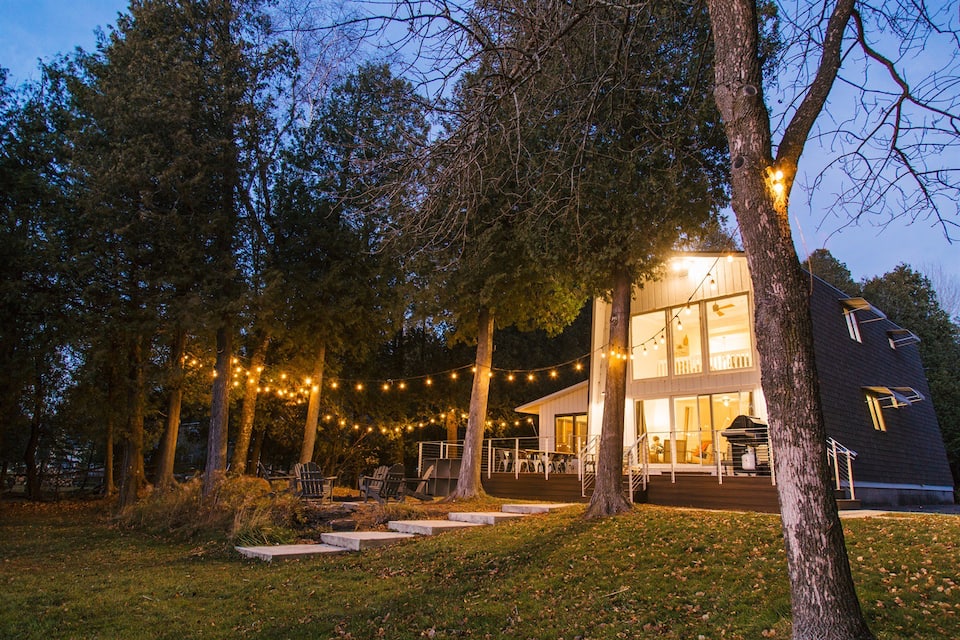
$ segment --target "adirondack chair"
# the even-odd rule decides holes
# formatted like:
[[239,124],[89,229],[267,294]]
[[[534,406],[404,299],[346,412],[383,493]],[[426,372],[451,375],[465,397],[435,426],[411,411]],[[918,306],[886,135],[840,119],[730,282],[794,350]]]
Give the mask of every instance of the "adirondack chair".
[[380,504],[384,504],[391,498],[401,502],[405,497],[404,468],[402,464],[398,464],[391,466],[380,483],[371,482],[367,487],[365,495],[365,502],[367,496],[372,497]]
[[383,481],[389,469],[389,466],[384,465],[377,468],[372,475],[361,476],[358,482],[359,492],[365,503],[369,496],[370,487],[375,487],[378,491],[382,486]]
[[274,489],[274,484],[279,485],[275,488],[286,491],[294,490],[296,476],[288,474],[280,474],[270,471],[262,462],[258,462],[258,475],[267,481],[271,485],[271,489]]
[[310,500],[328,500],[332,498],[333,488],[335,477],[325,477],[314,462],[295,464],[296,493],[299,497]]
[[[435,465],[429,465],[419,478],[409,478],[405,479],[406,488],[404,493],[422,501],[428,501],[432,500],[429,490],[429,480],[432,476],[435,470]],[[410,487],[415,485],[415,487],[411,492]]]

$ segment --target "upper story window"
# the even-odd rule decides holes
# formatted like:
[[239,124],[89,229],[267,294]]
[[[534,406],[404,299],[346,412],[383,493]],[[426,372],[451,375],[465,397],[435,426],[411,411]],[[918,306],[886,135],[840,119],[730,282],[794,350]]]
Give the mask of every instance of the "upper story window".
[[667,376],[666,320],[666,314],[664,310],[636,315],[631,318],[632,362],[633,378],[637,380],[661,377]]
[[701,330],[700,305],[696,303],[681,307],[674,308],[670,310],[672,346],[673,354],[673,375],[681,375],[702,373],[703,369]]
[[749,298],[746,294],[738,295],[706,302],[708,345],[710,356],[710,368],[713,372],[753,367],[753,343],[751,330]]
[[862,322],[871,322],[886,319],[885,315],[863,298],[857,297],[840,299],[849,335],[852,340],[862,343],[862,339],[859,325],[861,321],[856,314],[861,311],[866,314]]
[[701,374],[706,370],[705,361],[709,363],[709,370],[714,372],[750,368],[754,365],[754,352],[750,318],[751,310],[748,294],[740,294],[703,302],[693,302],[687,305],[636,315],[631,318],[632,362],[633,380]]

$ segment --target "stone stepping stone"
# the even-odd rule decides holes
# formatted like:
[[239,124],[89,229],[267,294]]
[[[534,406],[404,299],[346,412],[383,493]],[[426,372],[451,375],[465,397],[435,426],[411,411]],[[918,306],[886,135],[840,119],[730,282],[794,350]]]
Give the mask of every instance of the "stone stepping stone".
[[420,535],[433,536],[444,531],[460,529],[479,526],[483,526],[483,523],[447,520],[408,520],[404,521],[392,521],[388,522],[388,526],[391,530],[400,532]]
[[501,511],[499,512],[450,512],[448,518],[453,521],[492,525],[511,520],[527,517],[527,513],[509,513]]
[[275,560],[288,560],[304,558],[320,554],[341,553],[347,550],[343,548],[326,544],[296,544],[294,545],[258,546],[244,547],[234,547],[240,554],[246,557],[271,562]]
[[321,538],[326,544],[350,550],[356,551],[389,545],[405,539],[413,537],[413,534],[394,532],[372,531],[355,531],[353,532],[334,532],[321,534]]
[[576,503],[553,503],[549,504],[508,504],[502,506],[502,511],[506,513],[535,514],[549,513],[552,510],[576,506]]

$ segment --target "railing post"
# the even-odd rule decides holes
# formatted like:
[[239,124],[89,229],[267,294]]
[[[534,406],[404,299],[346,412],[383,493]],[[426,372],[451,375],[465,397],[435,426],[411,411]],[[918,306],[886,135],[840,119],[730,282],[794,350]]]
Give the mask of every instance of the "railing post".
[[515,475],[515,479],[519,479],[519,468],[520,464],[519,451],[519,438],[515,438],[514,459]]
[[[841,486],[839,464],[839,459],[837,453],[837,444],[836,440],[830,440],[830,451],[833,462],[835,482],[835,486],[836,490],[840,490]],[[849,471],[849,458],[848,460],[848,473]]]
[[423,446],[424,442],[420,440],[417,444],[418,451],[417,474],[418,476],[422,475],[423,450]]
[[848,449],[846,455],[847,463],[847,467],[848,483],[850,495],[850,500],[856,500],[852,468],[852,462],[849,450]]
[[488,443],[487,448],[488,452],[487,455],[488,459],[487,470],[487,476],[488,480],[490,479],[492,474],[493,460],[493,440],[488,438],[487,443]]

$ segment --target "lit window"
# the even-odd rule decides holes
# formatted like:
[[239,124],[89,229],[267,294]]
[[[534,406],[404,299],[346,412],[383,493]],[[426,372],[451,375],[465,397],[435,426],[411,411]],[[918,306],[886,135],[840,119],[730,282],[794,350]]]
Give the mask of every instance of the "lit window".
[[747,295],[742,294],[705,303],[708,331],[708,344],[710,356],[710,368],[714,371],[748,368],[753,366],[753,345],[750,327],[750,309]]
[[586,439],[587,425],[587,414],[574,414],[572,415],[563,415],[555,417],[556,450],[560,452],[579,452],[585,443]]
[[862,343],[859,325],[860,320],[856,317],[856,312],[861,312],[865,314],[865,318],[861,322],[874,322],[880,320],[885,320],[886,316],[878,309],[863,298],[855,297],[841,299],[840,302],[844,309],[844,314],[849,334],[851,339]]
[[886,432],[886,427],[882,411],[880,397],[871,393],[867,393],[866,399],[874,428],[878,431]]
[[853,311],[845,309],[844,311],[844,315],[850,338],[858,342],[862,343],[862,339],[860,334],[858,321]]
[[636,315],[631,318],[632,361],[633,379],[637,380],[667,376],[666,314],[663,310],[654,312]]
[[702,373],[703,368],[702,361],[700,309],[699,304],[688,304],[683,307],[673,308],[670,312],[673,358],[673,375],[681,375]]

